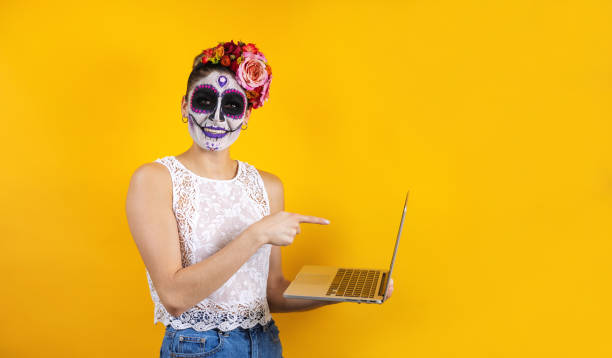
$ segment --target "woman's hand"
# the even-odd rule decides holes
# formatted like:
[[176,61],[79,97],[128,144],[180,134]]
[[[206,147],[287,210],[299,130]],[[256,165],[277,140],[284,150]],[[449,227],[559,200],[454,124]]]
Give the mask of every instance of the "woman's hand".
[[390,278],[389,283],[388,282],[389,287],[388,288],[385,296],[383,301],[385,301],[390,298],[393,291],[393,278]]
[[286,246],[291,244],[294,238],[300,231],[300,223],[304,222],[308,223],[325,224],[329,224],[329,221],[323,218],[282,211],[280,211],[264,217],[247,228],[249,230],[265,244],[267,243],[278,246]]

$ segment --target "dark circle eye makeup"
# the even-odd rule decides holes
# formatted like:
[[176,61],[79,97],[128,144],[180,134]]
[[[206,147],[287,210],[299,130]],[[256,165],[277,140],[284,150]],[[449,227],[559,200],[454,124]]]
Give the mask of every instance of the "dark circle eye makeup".
[[194,90],[191,97],[191,108],[194,112],[199,113],[206,113],[214,111],[217,105],[217,101],[219,96],[217,90],[211,85],[207,84],[203,84],[197,86]]
[[221,103],[221,108],[224,114],[234,119],[241,118],[244,112],[246,101],[243,94],[237,90],[233,89],[229,89],[224,91],[222,96]]
[[193,112],[198,113],[210,113],[216,110],[219,99],[221,102],[221,110],[224,115],[237,120],[243,116],[246,106],[246,99],[243,93],[235,89],[227,89],[220,95],[216,88],[209,84],[202,84],[195,87],[192,93],[190,105]]

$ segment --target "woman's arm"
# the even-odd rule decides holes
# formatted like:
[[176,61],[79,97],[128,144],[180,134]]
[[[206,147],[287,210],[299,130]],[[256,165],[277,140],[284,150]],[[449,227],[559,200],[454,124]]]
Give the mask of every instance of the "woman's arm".
[[[281,246],[272,246],[270,257],[267,290],[267,294],[268,304],[271,312],[288,312],[309,310],[328,305],[339,303],[338,301],[331,301],[300,299],[287,299],[282,295],[291,282],[283,276],[282,269]],[[261,175],[269,197],[270,203],[270,214],[284,210],[284,188],[281,180],[276,175],[260,170]],[[393,279],[391,278],[389,284],[389,288],[385,300],[390,298],[393,288]]]
[[289,299],[282,296],[283,293],[289,285],[291,281],[285,279],[282,273],[281,264],[281,251],[279,246],[273,246],[270,257],[270,269],[268,279],[267,295],[269,308],[271,312],[288,312],[309,310],[324,306],[331,304],[339,303],[340,302],[331,301],[300,299]]
[[129,226],[134,240],[162,303],[169,313],[176,317],[192,307],[224,284],[258,249],[263,244],[261,236],[245,230],[227,245],[209,257],[195,264],[182,268],[179,238],[176,219],[172,210],[172,182],[167,168],[160,163],[147,163],[138,168],[132,176],[127,194],[126,211]]
[[[268,304],[271,312],[282,312],[303,311],[312,309],[331,304],[339,302],[302,299],[288,299],[282,296],[283,293],[289,285],[291,281],[285,279],[282,272],[281,246],[272,246],[269,264],[269,270],[267,288],[267,294]],[[265,185],[268,195],[270,203],[270,215],[284,210],[284,188],[281,180],[275,175],[271,173],[259,170]]]

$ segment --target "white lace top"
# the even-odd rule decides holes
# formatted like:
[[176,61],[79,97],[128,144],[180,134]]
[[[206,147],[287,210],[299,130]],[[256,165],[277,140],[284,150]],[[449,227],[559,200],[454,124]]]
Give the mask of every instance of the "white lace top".
[[[234,178],[226,180],[211,179],[199,176],[189,170],[172,155],[154,161],[164,164],[171,173],[173,189],[173,209],[179,229],[179,240],[182,258],[182,266],[186,267],[207,258],[225,246],[250,225],[270,213],[269,200],[261,176],[254,166],[238,160],[238,173]],[[177,317],[171,316],[161,302],[152,282],[149,272],[146,270],[151,296],[155,306],[154,323],[161,322],[165,325],[171,324],[174,329],[192,328],[199,331],[209,330],[216,327],[226,332],[237,327],[250,328],[258,323],[265,324],[271,319],[266,296],[266,292],[271,244],[265,244],[247,261],[219,288],[187,311]]]

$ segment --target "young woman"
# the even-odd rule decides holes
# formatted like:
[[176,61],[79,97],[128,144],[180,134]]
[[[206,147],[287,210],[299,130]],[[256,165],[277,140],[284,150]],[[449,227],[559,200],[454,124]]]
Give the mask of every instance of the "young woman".
[[145,265],[151,296],[155,306],[154,323],[161,322],[166,326],[159,357],[282,357],[282,348],[277,327],[270,313],[308,310],[332,303],[328,301],[286,299],[281,295],[290,283],[282,275],[280,246],[289,245],[300,231],[300,223],[330,224],[326,219],[284,211],[284,194],[282,181],[273,174],[257,169],[246,162],[230,159],[229,147],[247,127],[251,110],[262,106],[268,98],[272,73],[267,60],[254,44],[230,41],[205,50],[195,58],[192,71],[188,79],[186,96],[182,98],[182,110],[193,144],[187,151],[177,156],[167,156],[141,166],[133,173],[127,195],[126,210],[131,232]]

